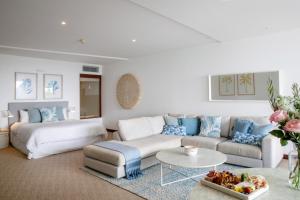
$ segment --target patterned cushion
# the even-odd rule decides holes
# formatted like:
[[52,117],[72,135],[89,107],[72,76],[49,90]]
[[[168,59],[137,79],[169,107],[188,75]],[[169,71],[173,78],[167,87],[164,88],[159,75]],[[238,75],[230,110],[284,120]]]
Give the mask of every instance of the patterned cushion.
[[199,134],[200,136],[213,137],[215,138],[220,137],[221,131],[221,117],[219,116],[202,116],[201,119],[201,123],[200,134]]
[[179,125],[186,127],[186,134],[190,136],[198,135],[200,131],[200,120],[197,116],[197,118],[183,118],[179,119]]
[[56,107],[51,107],[47,108],[41,108],[40,110],[42,118],[42,122],[51,122],[58,121],[57,115],[56,112]]
[[32,109],[28,110],[29,122],[32,123],[40,123],[42,120],[40,110],[37,108]]
[[164,119],[167,125],[171,125],[178,126],[179,125],[178,122],[178,118],[177,117],[169,116],[164,116]]
[[251,133],[253,128],[253,121],[240,119],[236,119],[235,122],[233,129],[233,138],[236,132],[248,133]]
[[168,125],[164,125],[163,129],[162,134],[167,135],[172,135],[185,136],[186,134],[186,128],[183,126]]
[[257,135],[249,133],[237,132],[236,132],[232,140],[233,142],[243,144],[247,144],[257,146],[261,146],[262,142],[262,139],[267,135]]

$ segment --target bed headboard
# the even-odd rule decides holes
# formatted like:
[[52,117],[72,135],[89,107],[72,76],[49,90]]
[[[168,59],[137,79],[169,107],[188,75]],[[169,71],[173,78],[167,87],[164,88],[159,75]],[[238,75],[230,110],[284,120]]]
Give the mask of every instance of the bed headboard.
[[15,116],[11,118],[9,118],[9,125],[11,125],[14,123],[19,121],[19,110],[22,110],[36,108],[50,107],[55,106],[60,106],[66,108],[68,108],[68,101],[47,101],[49,102],[43,101],[45,102],[16,102],[8,103],[8,110]]

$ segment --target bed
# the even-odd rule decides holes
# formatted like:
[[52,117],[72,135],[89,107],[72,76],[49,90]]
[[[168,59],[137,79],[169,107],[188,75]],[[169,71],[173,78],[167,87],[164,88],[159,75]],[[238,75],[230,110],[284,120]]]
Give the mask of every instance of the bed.
[[52,102],[27,102],[9,103],[8,108],[15,117],[9,119],[10,131],[10,137],[11,143],[14,147],[27,155],[28,159],[35,159],[51,155],[65,152],[80,149],[85,146],[102,140],[106,137],[107,132],[104,126],[101,118],[81,120],[68,119],[63,121],[39,123],[21,123],[19,117],[20,119],[19,110],[26,110],[34,108],[40,108],[58,106],[65,108],[68,108],[68,101],[54,101]]

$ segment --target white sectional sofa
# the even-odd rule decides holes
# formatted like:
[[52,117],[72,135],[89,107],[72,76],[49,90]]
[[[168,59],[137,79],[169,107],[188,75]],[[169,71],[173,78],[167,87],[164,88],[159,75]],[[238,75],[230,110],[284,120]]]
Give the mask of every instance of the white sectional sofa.
[[[263,125],[269,123],[268,118],[264,117],[222,117],[221,130],[221,138],[213,138],[198,136],[184,136],[186,137],[163,135],[161,133],[165,124],[163,116],[157,116],[155,117],[144,117],[125,120],[120,120],[118,123],[119,131],[114,133],[116,140],[113,140],[113,142],[126,144],[127,145],[138,148],[141,152],[142,160],[141,168],[144,169],[157,163],[154,155],[160,150],[172,148],[189,145],[216,150],[222,152],[227,155],[227,163],[249,167],[256,167],[275,168],[282,159],[283,154],[279,139],[271,135],[266,136],[262,142],[262,147],[235,143],[231,141],[232,129],[236,118],[247,119],[252,120],[258,124]],[[125,173],[124,167],[125,163],[125,158],[121,153],[93,145],[90,145],[84,148],[84,165],[88,167],[117,178],[124,177]]]

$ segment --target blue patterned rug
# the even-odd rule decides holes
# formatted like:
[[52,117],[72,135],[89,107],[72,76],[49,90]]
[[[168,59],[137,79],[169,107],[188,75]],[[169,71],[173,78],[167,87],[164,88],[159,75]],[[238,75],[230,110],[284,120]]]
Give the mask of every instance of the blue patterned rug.
[[[134,180],[128,180],[124,178],[119,179],[115,179],[95,171],[88,168],[81,168],[85,171],[97,177],[105,180],[119,187],[129,191],[137,195],[146,199],[153,200],[184,200],[188,199],[190,193],[193,187],[197,184],[201,177],[180,182],[169,185],[163,186],[163,188],[160,184],[160,165],[156,165],[142,171],[144,175]],[[201,169],[186,169],[182,168],[172,167],[172,171],[168,167],[164,167],[164,182],[169,182],[178,179],[186,178],[183,174],[190,176],[206,173],[213,168]],[[217,167],[218,171],[238,169],[243,167],[226,164],[224,164]],[[173,170],[179,171],[179,173],[174,171]]]

